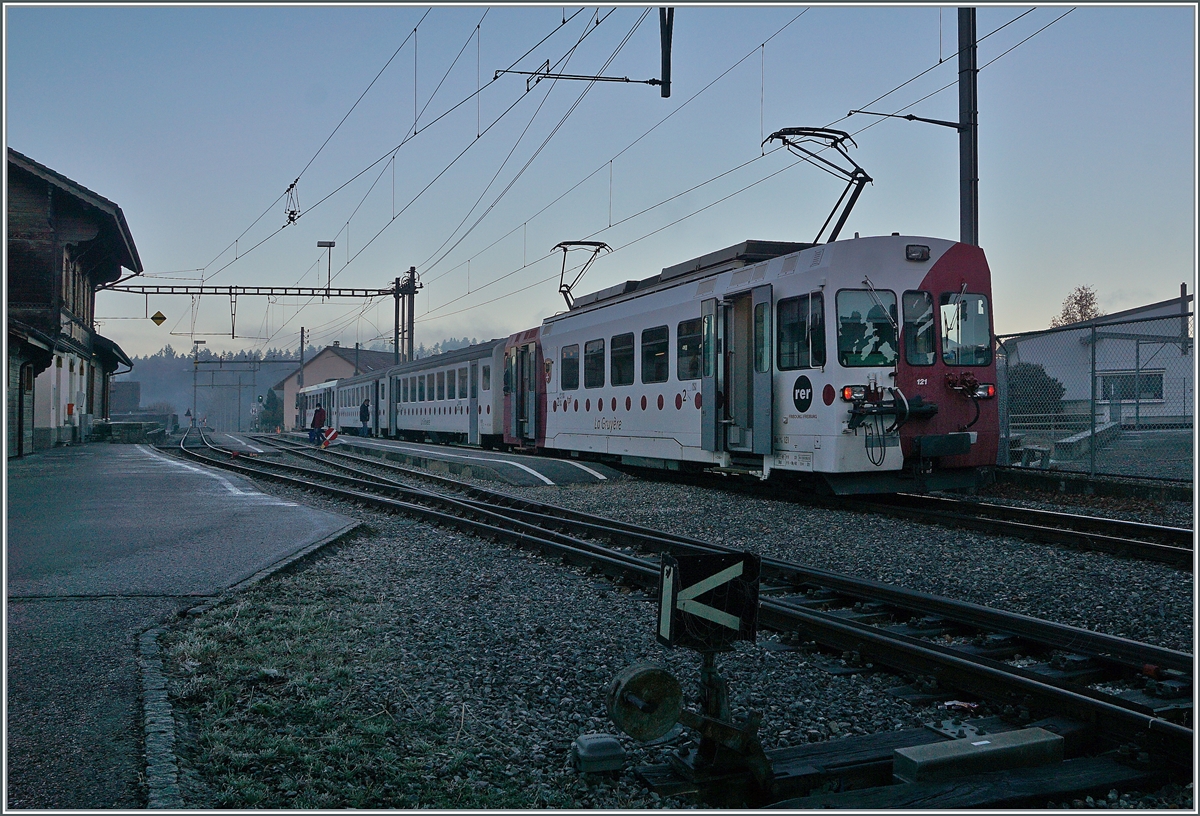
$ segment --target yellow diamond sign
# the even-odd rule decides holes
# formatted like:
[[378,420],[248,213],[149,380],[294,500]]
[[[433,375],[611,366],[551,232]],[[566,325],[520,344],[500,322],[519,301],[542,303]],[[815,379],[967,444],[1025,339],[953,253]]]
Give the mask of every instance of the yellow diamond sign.
[[161,311],[156,311],[156,313],[152,316],[150,318],[155,324],[161,326],[166,319],[165,315],[163,315]]

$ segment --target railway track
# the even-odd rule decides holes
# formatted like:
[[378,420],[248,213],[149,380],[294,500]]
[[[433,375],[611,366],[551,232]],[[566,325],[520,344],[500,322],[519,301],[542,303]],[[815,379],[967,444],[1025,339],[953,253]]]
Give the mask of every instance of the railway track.
[[798,502],[824,508],[883,515],[932,524],[1090,551],[1097,551],[1120,557],[1163,563],[1181,569],[1194,570],[1194,532],[1190,529],[1004,505],[981,501],[913,494],[858,496],[821,496],[814,493],[799,493],[789,485],[756,482],[711,474],[666,474],[656,471],[647,477],[738,492],[770,500]]
[[[880,667],[917,678],[905,692],[920,702],[965,695],[983,700],[1003,716],[986,721],[989,731],[1015,728],[1047,718],[1068,718],[1071,738],[1141,759],[1145,770],[1157,759],[1176,769],[1191,769],[1192,656],[1163,648],[857,578],[764,558],[759,624],[783,632],[785,647],[825,653],[832,671],[870,671]],[[728,548],[465,485],[452,480],[339,450],[316,451],[306,445],[266,437],[260,440],[320,467],[302,467],[217,449],[203,453],[185,448],[186,452],[214,464],[392,512],[405,512],[489,538],[503,540],[656,592],[659,578],[658,554],[733,552]],[[959,702],[961,714],[969,714],[974,704]],[[959,724],[966,728],[984,728],[968,719]],[[438,490],[415,484],[436,482]]]

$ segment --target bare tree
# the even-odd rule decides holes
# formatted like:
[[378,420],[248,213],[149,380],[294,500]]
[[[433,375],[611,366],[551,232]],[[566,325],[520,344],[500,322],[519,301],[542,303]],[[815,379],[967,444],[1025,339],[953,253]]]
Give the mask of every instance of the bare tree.
[[1084,285],[1076,287],[1064,300],[1060,314],[1051,320],[1050,327],[1054,328],[1103,316],[1105,313],[1099,309],[1097,295],[1092,287]]

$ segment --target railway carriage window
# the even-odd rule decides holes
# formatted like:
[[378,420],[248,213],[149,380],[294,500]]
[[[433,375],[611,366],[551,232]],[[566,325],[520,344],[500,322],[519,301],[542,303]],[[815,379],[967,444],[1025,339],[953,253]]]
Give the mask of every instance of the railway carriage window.
[[819,368],[826,364],[826,355],[823,310],[823,296],[818,293],[781,300],[778,305],[777,365],[780,370]]
[[604,363],[604,339],[599,339],[586,342],[584,346],[584,380],[585,388],[596,388],[603,387],[605,382]]
[[695,319],[680,322],[677,327],[677,379],[682,380],[700,379],[702,369],[702,351],[703,321],[700,317]]
[[627,333],[612,337],[612,346],[610,354],[611,380],[613,386],[631,385],[634,381],[634,366],[635,354],[633,333]]
[[446,395],[448,399],[456,399],[456,375],[454,370],[447,371],[447,393]]
[[437,400],[444,400],[446,396],[445,379],[445,372],[437,372]]
[[753,338],[755,371],[761,373],[769,371],[770,367],[769,326],[769,303],[760,303],[755,305],[754,310]]
[[490,365],[482,365],[481,370],[482,385],[481,387],[483,391],[490,391]]
[[987,298],[983,294],[957,293],[943,293],[940,298],[941,334],[943,362],[950,365],[978,366],[991,364],[991,334]]
[[430,373],[426,375],[427,385],[426,396],[427,401],[435,401],[436,385],[435,387],[436,380],[436,376],[434,373]]
[[426,397],[426,380],[424,376],[417,377],[418,393],[418,401],[421,402],[425,401]]
[[402,380],[401,397],[401,401],[405,403],[409,402],[409,380],[406,378]]
[[841,290],[836,295],[838,327],[838,359],[841,365],[848,367],[881,366],[893,366],[897,360],[896,316],[896,299],[894,293],[886,290]]
[[642,358],[641,382],[646,384],[666,382],[669,377],[669,329],[666,325],[644,330],[641,336]]
[[562,390],[575,390],[579,388],[579,344],[562,347],[560,381]]
[[915,291],[903,293],[902,299],[904,320],[903,341],[905,348],[905,359],[908,364],[922,366],[934,364],[936,355],[933,298],[928,292]]
[[458,371],[458,393],[460,399],[466,398],[467,394],[468,372],[467,368],[460,368]]

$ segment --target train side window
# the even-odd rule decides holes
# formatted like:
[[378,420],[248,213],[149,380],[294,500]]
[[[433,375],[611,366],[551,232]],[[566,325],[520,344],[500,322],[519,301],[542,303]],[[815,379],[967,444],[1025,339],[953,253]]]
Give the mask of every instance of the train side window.
[[456,399],[456,375],[454,370],[449,370],[447,373],[447,391],[446,395],[447,399]]
[[634,336],[632,332],[614,336],[612,340],[612,346],[610,354],[611,380],[613,386],[633,385],[635,375],[634,370],[635,353],[634,342]]
[[770,313],[769,308],[769,303],[757,303],[754,308],[753,331],[754,367],[756,372],[764,373],[770,370],[770,352],[769,337],[770,333],[769,320]]
[[680,322],[677,327],[677,379],[682,380],[700,379],[702,366],[702,350],[703,322],[700,318]]
[[584,346],[584,382],[585,388],[596,388],[603,387],[605,382],[604,357],[604,346],[606,342],[602,339],[587,341]]
[[437,372],[437,400],[443,400],[446,398],[445,379],[445,371]]
[[420,376],[417,378],[418,392],[417,402],[424,402],[426,399],[426,380],[424,376]]
[[777,310],[777,365],[780,370],[792,370],[824,367],[826,361],[826,355],[823,310],[823,296],[818,293],[785,299],[779,302]]
[[579,388],[579,344],[562,347],[560,381],[562,390],[575,390]]
[[934,308],[931,294],[923,291],[911,291],[903,293],[902,300],[904,322],[903,335],[906,362],[911,365],[924,366],[934,364],[936,358]]
[[467,397],[468,371],[466,367],[458,369],[458,394],[460,399]]
[[898,356],[896,329],[896,298],[893,292],[885,290],[840,290],[836,297],[838,327],[838,359],[840,364],[846,367],[893,366]]
[[957,293],[943,293],[940,298],[941,334],[943,360],[947,365],[978,366],[990,365],[992,360],[990,323],[987,297],[982,294]]
[[646,384],[666,382],[669,378],[669,329],[666,325],[644,330],[641,336],[641,382]]
[[483,365],[481,368],[481,378],[482,382],[481,389],[484,391],[490,391],[491,385],[491,374],[490,365]]

